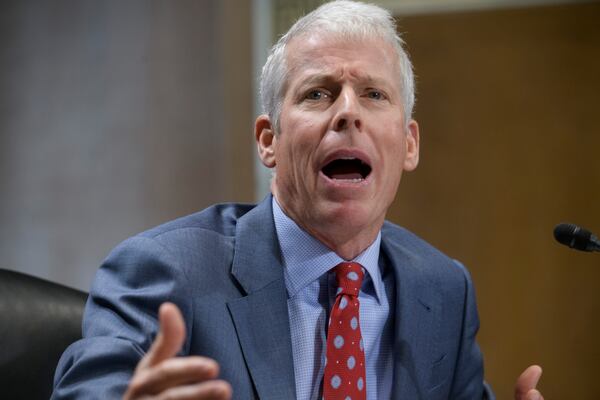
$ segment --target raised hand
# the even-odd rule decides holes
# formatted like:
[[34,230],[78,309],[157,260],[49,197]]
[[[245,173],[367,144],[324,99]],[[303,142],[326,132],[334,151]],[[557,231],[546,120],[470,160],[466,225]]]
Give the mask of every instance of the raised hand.
[[214,360],[202,356],[174,357],[181,348],[185,339],[185,325],[179,309],[173,303],[163,303],[159,310],[160,331],[147,354],[139,362],[123,399],[128,400],[141,399],[145,400],[156,399],[182,400],[195,399],[227,400],[231,398],[232,388],[226,381],[214,379],[218,376],[219,366]]
[[536,365],[532,365],[525,370],[519,377],[515,386],[515,400],[543,400],[543,396],[541,394],[536,388],[538,382],[542,374],[542,368]]

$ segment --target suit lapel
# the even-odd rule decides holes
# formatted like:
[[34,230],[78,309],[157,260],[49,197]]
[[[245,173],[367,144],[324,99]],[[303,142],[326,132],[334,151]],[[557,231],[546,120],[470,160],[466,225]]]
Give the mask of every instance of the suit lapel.
[[271,210],[271,196],[268,197],[239,220],[236,229],[236,238],[235,251],[232,268],[232,274],[247,295],[228,302],[228,308],[231,314],[246,363],[260,399],[295,399],[295,383],[287,302],[287,293],[284,282],[283,268]]
[[421,257],[411,252],[402,244],[401,240],[391,240],[387,239],[382,240],[382,249],[385,256],[394,255],[387,258],[395,273],[396,293],[394,357],[394,380],[392,392],[392,399],[426,399],[429,374],[431,367],[430,361],[435,350],[435,334],[436,330],[435,321],[439,320],[437,313],[440,311],[438,295],[434,289],[435,285],[424,271],[428,268]]

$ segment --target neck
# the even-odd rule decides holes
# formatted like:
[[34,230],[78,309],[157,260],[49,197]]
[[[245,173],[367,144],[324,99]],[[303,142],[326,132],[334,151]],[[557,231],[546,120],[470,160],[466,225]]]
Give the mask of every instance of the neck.
[[344,260],[349,261],[354,259],[370,246],[375,240],[377,236],[377,233],[373,236],[360,241],[356,240],[352,240],[347,242],[339,242],[329,241],[324,237],[319,237],[319,235],[309,231],[311,234],[328,247]]
[[356,226],[348,219],[333,219],[333,221],[322,219],[313,223],[296,215],[283,204],[277,200],[278,205],[286,215],[295,222],[298,226],[325,245],[343,259],[347,261],[353,260],[371,245],[375,241],[383,223],[372,224],[365,226]]

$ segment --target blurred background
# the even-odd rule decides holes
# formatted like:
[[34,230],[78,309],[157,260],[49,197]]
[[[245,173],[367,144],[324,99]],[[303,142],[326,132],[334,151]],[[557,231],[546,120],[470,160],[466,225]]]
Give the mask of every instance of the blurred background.
[[[259,201],[268,191],[269,172],[256,162],[252,123],[257,114],[256,81],[270,45],[301,15],[322,3],[315,0],[128,0],[3,0],[0,6],[0,267],[17,270],[87,291],[97,267],[112,247],[135,233],[221,201]],[[541,387],[547,399],[600,399],[600,387],[594,381],[600,370],[600,255],[574,252],[553,242],[552,229],[557,222],[574,222],[600,233],[600,100],[600,1],[552,0],[380,0],[396,16],[414,62],[418,87],[416,113],[422,131],[421,164],[415,172],[406,175],[388,219],[407,227],[468,266],[476,283],[482,328],[478,337],[486,360],[486,376],[500,399],[511,399],[515,377],[534,361],[545,367]]]

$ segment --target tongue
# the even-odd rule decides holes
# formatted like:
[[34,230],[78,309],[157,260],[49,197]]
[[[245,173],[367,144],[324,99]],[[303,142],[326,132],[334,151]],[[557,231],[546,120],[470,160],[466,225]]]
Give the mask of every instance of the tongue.
[[360,166],[353,160],[336,160],[328,165],[323,171],[332,179],[342,180],[346,180],[361,179]]
[[334,172],[329,176],[333,179],[340,180],[343,180],[362,179],[362,177],[360,173],[356,172],[347,171],[345,172]]

